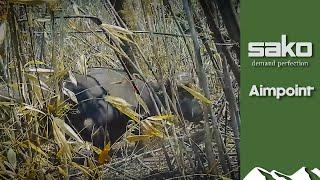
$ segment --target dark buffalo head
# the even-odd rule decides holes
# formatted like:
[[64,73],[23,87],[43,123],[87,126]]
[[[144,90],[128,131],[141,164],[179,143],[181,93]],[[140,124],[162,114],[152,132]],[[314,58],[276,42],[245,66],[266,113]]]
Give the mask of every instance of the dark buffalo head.
[[181,87],[178,87],[178,93],[179,99],[178,97],[179,104],[178,109],[184,118],[185,119],[191,122],[198,122],[202,120],[203,118],[203,110],[201,105],[197,99],[191,94],[187,91]]
[[[95,79],[89,76],[79,75],[75,74],[76,82],[73,82],[69,79],[64,81],[63,89],[68,98],[68,102],[74,105],[69,111],[66,118],[68,123],[79,132],[82,138],[86,141],[92,142],[97,147],[103,148],[106,142],[110,140],[113,144],[125,131],[127,123],[125,121],[121,121],[120,113],[112,106],[103,99],[108,94],[100,85]],[[120,121],[116,121],[117,118]],[[76,102],[74,99],[75,96]]]
[[[166,81],[165,86],[166,91],[168,95],[171,99],[174,98],[176,103],[177,110],[180,116],[183,116],[184,119],[190,122],[196,122],[196,123],[202,120],[203,118],[203,110],[200,102],[190,93],[185,89],[184,90],[183,86],[187,86],[187,87],[192,84],[192,81],[191,74],[187,73],[181,73],[176,76],[177,88],[176,90],[173,89],[172,82],[169,80]],[[162,104],[165,104],[165,100],[163,91],[162,91],[160,86],[156,83],[153,83],[152,85],[159,97]],[[173,90],[174,92],[171,91]]]
[[191,122],[198,122],[202,120],[203,118],[203,110],[201,104],[194,96],[181,86],[182,85],[189,86],[187,85],[192,84],[192,75],[189,73],[184,72],[177,75],[178,89],[178,94],[179,98],[178,99],[180,107],[180,109],[184,118],[185,119]]
[[182,85],[187,86],[192,84],[192,75],[189,73],[181,73],[177,75],[178,89],[178,94],[179,98],[178,99],[180,107],[181,108],[179,108],[184,118],[185,119],[191,122],[198,122],[202,120],[203,118],[203,109],[200,102],[195,98],[192,94],[182,87]]

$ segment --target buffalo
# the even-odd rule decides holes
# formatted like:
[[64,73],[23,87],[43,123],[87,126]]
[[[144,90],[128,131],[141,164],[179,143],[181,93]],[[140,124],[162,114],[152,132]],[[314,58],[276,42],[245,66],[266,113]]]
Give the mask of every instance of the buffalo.
[[[108,95],[122,98],[132,105],[133,109],[142,114],[147,115],[156,115],[156,103],[152,99],[152,94],[147,85],[147,84],[138,78],[134,78],[131,81],[125,72],[117,70],[105,68],[92,68],[88,70],[87,75],[73,74],[77,82],[72,81],[70,78],[64,81],[64,87],[74,93],[77,100],[77,103],[74,109],[70,110],[67,114],[67,122],[77,130],[85,141],[92,142],[95,147],[103,148],[106,142],[110,141],[113,145],[126,131],[130,118],[123,114],[109,103],[105,101],[104,97]],[[197,122],[202,119],[202,109],[200,103],[188,92],[182,88],[178,88],[178,111],[187,121]],[[164,96],[158,85],[157,86],[154,82],[153,87],[160,100],[160,102],[164,104]],[[145,112],[140,105],[135,93],[138,93],[149,109],[149,112]],[[166,83],[167,91],[170,97],[170,83]]]
[[[106,68],[89,68],[86,75],[77,74],[73,74],[74,77],[64,78],[62,89],[67,94],[66,98],[69,103],[73,105],[66,115],[66,122],[76,130],[85,141],[92,142],[94,146],[101,148],[108,142],[115,143],[126,131],[130,118],[122,113],[105,100],[105,97],[109,95],[122,98],[132,105],[132,109],[144,116],[150,116],[157,115],[157,107],[160,107],[160,104],[165,104],[165,97],[160,86],[156,83],[150,83],[155,92],[151,93],[150,89],[145,82],[134,76],[131,81],[125,71]],[[185,119],[192,122],[199,122],[203,116],[201,105],[189,92],[178,86],[177,101],[177,111]],[[0,100],[8,100],[8,94],[4,88],[0,89]],[[166,82],[165,87],[170,98],[171,96],[171,82]],[[147,109],[141,106],[136,94],[140,94],[141,99],[145,102]],[[154,101],[153,95],[157,96],[160,101]],[[74,98],[71,98],[68,92],[72,93]],[[17,94],[13,97],[18,97]]]

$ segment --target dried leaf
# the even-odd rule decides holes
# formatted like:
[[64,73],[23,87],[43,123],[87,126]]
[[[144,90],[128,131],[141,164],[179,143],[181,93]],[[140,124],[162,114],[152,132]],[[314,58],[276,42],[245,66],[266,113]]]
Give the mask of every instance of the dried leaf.
[[55,140],[56,141],[60,148],[59,152],[57,153],[57,157],[62,158],[63,154],[66,158],[71,159],[71,151],[66,139],[65,138],[64,134],[61,130],[57,124],[58,121],[52,121],[53,132]]
[[16,170],[17,160],[17,159],[15,151],[11,148],[10,148],[7,153],[7,158],[9,163],[10,163],[14,170],[15,168]]
[[75,29],[76,30],[77,29],[77,25],[75,21],[69,21],[68,25],[70,29]]
[[148,140],[153,136],[147,135],[129,135],[131,136],[127,136],[126,138],[129,142],[133,142],[142,141]]
[[105,27],[105,28],[114,30],[118,32],[118,33],[127,34],[133,35],[133,32],[129,30],[122,28],[122,27],[109,24],[101,24],[101,26]]
[[[15,103],[13,102],[0,102],[0,106],[9,107],[15,105]],[[5,99],[5,96],[0,95],[0,97],[4,97]],[[9,98],[9,97],[8,96],[8,98]]]
[[95,146],[91,146],[93,151],[97,154],[99,154],[103,151],[101,149]]
[[76,95],[70,90],[65,87],[65,86],[64,84],[62,90],[63,94],[64,94],[68,97],[74,102],[77,104],[78,104],[78,101]]
[[25,74],[26,76],[31,82],[34,87],[39,87],[39,83],[40,84],[40,88],[43,90],[50,91],[49,86],[43,82],[44,81],[39,80],[37,76],[32,74],[27,73]]
[[120,40],[123,40],[131,43],[135,43],[131,40],[127,38],[129,37],[125,36],[129,34],[131,35],[133,34],[132,32],[128,30],[121,27],[116,26],[108,24],[101,24],[100,27],[107,32],[112,39],[116,42],[123,44],[124,43]]
[[37,72],[41,74],[50,73],[54,73],[54,70],[50,69],[40,68],[28,68],[27,67],[26,72]]
[[122,56],[126,59],[130,59],[126,53],[121,49],[120,49],[117,47],[111,44],[107,41],[106,41],[104,37],[102,37],[94,31],[91,31],[98,39],[104,43],[110,48],[120,55],[121,56]]
[[122,113],[126,115],[130,118],[136,122],[140,122],[141,115],[137,113],[133,110],[131,108],[132,106],[127,102],[123,99],[118,97],[111,96],[107,96],[106,95],[105,100],[111,104]]
[[65,170],[58,166],[58,169],[59,173],[65,177],[68,177],[68,174]]
[[107,96],[106,99],[106,101],[112,104],[117,106],[128,107],[132,107],[132,105],[131,105],[125,100],[119,97],[111,96]]
[[24,114],[30,113],[29,112],[29,111],[32,112],[36,112],[41,114],[46,115],[44,112],[31,106],[32,105],[25,105],[21,107],[17,110],[21,113]]
[[28,143],[32,149],[39,153],[45,157],[48,158],[48,156],[45,152],[44,153],[40,147],[38,147],[32,143],[32,142],[28,140]]
[[69,77],[73,85],[74,84],[76,87],[77,85],[77,81],[74,75],[70,70],[69,73]]
[[71,165],[76,168],[80,170],[83,174],[88,175],[92,174],[94,172],[87,167],[83,166],[82,166],[74,162],[71,162]]
[[147,118],[148,120],[159,121],[168,120],[172,120],[174,117],[174,115],[170,114],[166,115],[152,116]]
[[77,64],[77,67],[80,73],[85,75],[86,73],[87,75],[87,59],[84,54],[81,54],[79,59],[78,60],[76,64]]
[[5,171],[6,169],[5,165],[3,164],[4,160],[2,158],[0,161],[0,167],[1,171]]
[[5,37],[6,33],[6,24],[5,23],[1,23],[0,28],[0,44],[1,46],[4,42]]
[[119,111],[123,113],[136,122],[138,123],[141,121],[139,120],[142,116],[141,115],[135,112],[135,111],[128,107],[116,106],[115,106]]
[[202,102],[207,103],[205,104],[210,104],[214,103],[212,101],[208,99],[199,92],[195,91],[195,90],[188,87],[182,84],[178,85],[187,91],[194,96],[194,97]]
[[2,162],[12,170],[5,169],[4,171],[4,175],[5,174],[11,177],[11,179],[15,179],[14,178],[16,175],[17,174],[13,171],[15,171],[10,163],[6,161]]
[[151,121],[145,120],[146,121],[141,121],[143,130],[143,133],[146,135],[150,135],[148,136],[155,137],[164,138],[164,134],[159,130],[152,125]]
[[80,15],[79,8],[78,10],[78,6],[74,1],[72,5],[72,6],[75,14],[78,15]]
[[115,35],[114,33],[110,32],[110,30],[109,29],[102,26],[101,28],[107,33],[108,33],[108,34],[112,40],[113,42],[118,43],[122,45],[123,45],[123,43],[120,38]]
[[99,155],[98,160],[99,164],[103,164],[107,163],[111,161],[111,156],[110,158],[109,153],[111,149],[111,143],[109,142],[104,148]]
[[52,20],[49,18],[36,18],[38,19],[33,19],[36,21],[42,23],[49,22]]
[[229,178],[224,176],[220,176],[221,179],[224,180],[233,180]]
[[135,92],[136,98],[137,100],[147,114],[151,113],[150,112],[148,107],[144,100],[141,98],[141,96],[136,93]]
[[31,65],[46,65],[44,62],[36,60],[31,60],[25,64],[24,67],[25,68],[26,68]]
[[49,173],[50,174],[46,174],[45,176],[46,180],[55,180],[56,178],[55,179],[53,175]]
[[[41,103],[43,99],[42,92],[42,90],[48,90],[48,86],[44,83],[40,81],[39,83],[38,79],[37,76],[36,76],[32,74],[27,73],[25,74],[26,76],[29,80],[32,87],[33,95],[38,101],[39,102]],[[40,87],[39,85],[40,83]]]
[[56,118],[53,120],[56,125],[61,129],[63,133],[65,133],[72,138],[78,142],[82,144],[84,143],[84,142],[72,128],[62,120],[58,118]]

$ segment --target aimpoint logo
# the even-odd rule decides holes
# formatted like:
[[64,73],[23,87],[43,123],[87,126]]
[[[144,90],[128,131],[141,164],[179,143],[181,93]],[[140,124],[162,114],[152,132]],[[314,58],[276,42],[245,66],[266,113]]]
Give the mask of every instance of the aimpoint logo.
[[311,57],[312,55],[312,46],[313,46],[311,42],[287,42],[287,35],[281,35],[281,41],[279,42],[249,42],[248,45],[248,56],[251,57],[287,57],[288,55],[291,57]]

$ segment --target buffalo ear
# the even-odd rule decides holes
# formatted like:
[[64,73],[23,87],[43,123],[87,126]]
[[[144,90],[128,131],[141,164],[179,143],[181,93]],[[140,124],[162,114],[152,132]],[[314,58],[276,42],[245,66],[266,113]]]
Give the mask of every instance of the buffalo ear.
[[[188,86],[188,84],[192,83],[192,77],[191,73],[186,72],[183,72],[179,73],[174,76],[177,84],[177,89],[180,96],[180,93],[184,93],[185,90],[183,88],[179,87],[179,84],[182,84]],[[172,79],[167,79],[165,83],[165,87],[167,92],[170,98],[172,95],[171,89],[173,85]]]

